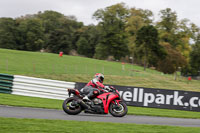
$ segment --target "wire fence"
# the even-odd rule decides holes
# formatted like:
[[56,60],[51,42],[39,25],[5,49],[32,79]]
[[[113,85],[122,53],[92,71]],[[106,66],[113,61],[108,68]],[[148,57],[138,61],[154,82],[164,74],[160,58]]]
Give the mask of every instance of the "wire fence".
[[143,68],[136,65],[120,63],[121,62],[114,62],[110,63],[108,62],[104,63],[100,62],[76,62],[72,63],[64,62],[53,62],[53,61],[49,63],[44,61],[45,62],[37,61],[26,61],[20,60],[13,62],[13,60],[5,59],[1,59],[0,62],[0,72],[2,73],[17,74],[85,74],[92,75],[95,73],[102,73],[105,75],[111,75],[132,76],[146,76],[150,73],[159,74],[163,74],[154,70],[148,69],[144,72]]

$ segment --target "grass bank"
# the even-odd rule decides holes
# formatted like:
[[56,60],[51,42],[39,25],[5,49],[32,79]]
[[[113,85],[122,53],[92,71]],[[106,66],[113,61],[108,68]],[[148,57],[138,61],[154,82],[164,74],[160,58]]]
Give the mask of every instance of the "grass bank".
[[59,57],[58,54],[46,53],[34,52],[20,51],[4,49],[0,49],[0,73],[4,73],[16,75],[23,75],[28,76],[37,77],[67,81],[78,82],[88,82],[92,78],[95,73],[99,72],[104,73],[105,77],[105,83],[107,84],[116,85],[133,86],[151,88],[170,89],[179,90],[196,91],[200,91],[200,81],[193,80],[189,83],[186,78],[178,76],[178,78],[175,82],[173,75],[164,74],[155,70],[149,69],[148,68],[145,72],[142,67],[136,65],[126,64],[123,69],[121,62],[111,62],[107,61],[81,57],[75,56],[64,55],[63,57]]

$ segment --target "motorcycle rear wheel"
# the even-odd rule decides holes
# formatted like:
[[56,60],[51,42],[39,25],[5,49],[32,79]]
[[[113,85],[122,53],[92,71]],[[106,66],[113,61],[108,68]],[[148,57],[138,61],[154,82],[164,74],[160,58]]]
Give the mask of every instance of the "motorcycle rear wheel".
[[[62,106],[64,111],[65,112],[70,115],[75,115],[79,114],[82,110],[81,106],[77,103],[77,99],[73,97],[71,97],[65,100],[64,101]],[[77,104],[74,104],[75,103]]]
[[116,107],[115,103],[111,103],[109,107],[109,111],[112,116],[117,117],[122,117],[126,115],[128,111],[127,105],[123,102],[119,102],[119,105]]

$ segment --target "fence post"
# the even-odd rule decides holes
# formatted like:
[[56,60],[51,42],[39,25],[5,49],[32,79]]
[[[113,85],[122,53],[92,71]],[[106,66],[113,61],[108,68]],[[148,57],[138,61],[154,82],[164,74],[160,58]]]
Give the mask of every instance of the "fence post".
[[102,68],[102,72],[104,75],[104,65]]
[[77,65],[75,65],[75,74],[77,74]]
[[67,65],[65,65],[65,73],[67,73]]
[[6,59],[6,70],[8,73],[8,59]]
[[93,73],[96,73],[96,63],[94,67],[95,72]]
[[85,65],[85,71],[87,75],[87,65]]
[[35,62],[33,62],[33,71],[35,74]]
[[55,73],[55,65],[53,63],[52,68],[53,71],[51,72]]

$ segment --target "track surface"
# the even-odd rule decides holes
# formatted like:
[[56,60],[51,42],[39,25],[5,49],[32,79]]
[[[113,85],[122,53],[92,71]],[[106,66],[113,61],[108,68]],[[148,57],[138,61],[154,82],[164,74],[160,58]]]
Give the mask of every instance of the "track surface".
[[113,117],[110,115],[104,115],[88,114],[82,113],[78,115],[68,115],[64,112],[62,110],[48,109],[34,108],[20,107],[4,106],[0,105],[0,117],[5,117],[24,118],[28,118],[47,119],[52,119],[67,120],[86,121],[104,122],[123,123],[129,123],[144,124],[163,125],[181,126],[192,127],[200,127],[200,119],[190,119],[176,118],[158,117],[144,116],[126,115],[125,117],[119,118]]

